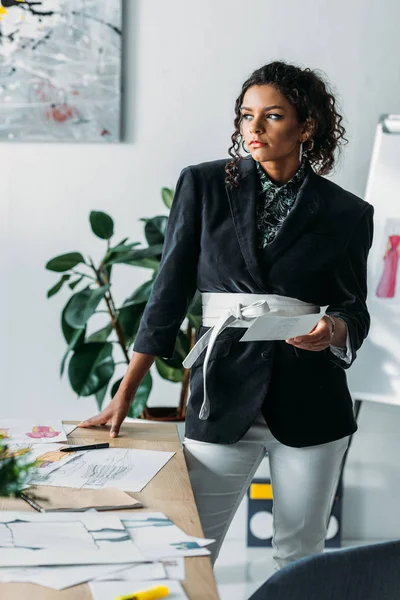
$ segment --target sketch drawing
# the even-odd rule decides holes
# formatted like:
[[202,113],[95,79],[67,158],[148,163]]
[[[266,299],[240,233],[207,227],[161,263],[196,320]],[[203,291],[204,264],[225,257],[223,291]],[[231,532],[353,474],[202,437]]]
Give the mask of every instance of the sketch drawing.
[[385,248],[383,252],[382,260],[379,267],[379,280],[376,289],[376,297],[383,299],[387,299],[394,298],[399,295],[398,284],[398,271],[400,252],[400,219],[388,219],[385,225],[385,229],[383,233],[383,238],[385,242]]
[[52,0],[32,1],[28,0],[11,5],[1,16],[0,25],[0,140],[19,141],[115,141],[120,140],[121,59],[122,37],[122,0]]
[[47,438],[51,438],[58,437],[61,432],[59,431],[55,431],[52,427],[46,426],[36,425],[38,426],[33,426],[31,431],[25,434],[30,438],[38,439]]

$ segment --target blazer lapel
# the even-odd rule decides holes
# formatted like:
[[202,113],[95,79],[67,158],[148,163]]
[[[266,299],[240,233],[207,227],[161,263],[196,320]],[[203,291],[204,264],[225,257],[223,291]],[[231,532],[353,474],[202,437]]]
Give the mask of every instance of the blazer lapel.
[[251,276],[260,288],[264,289],[261,273],[261,267],[257,251],[256,209],[260,187],[255,161],[250,157],[242,160],[239,165],[239,187],[226,187],[231,212],[235,227],[236,233],[244,260]]
[[248,157],[241,161],[239,169],[239,188],[226,188],[236,232],[245,263],[251,276],[261,289],[266,289],[265,272],[285,250],[294,243],[304,230],[308,228],[323,210],[325,205],[324,200],[317,190],[317,176],[309,164],[305,179],[300,189],[295,203],[273,241],[260,251],[257,246],[256,206],[259,199],[260,184],[254,159]]

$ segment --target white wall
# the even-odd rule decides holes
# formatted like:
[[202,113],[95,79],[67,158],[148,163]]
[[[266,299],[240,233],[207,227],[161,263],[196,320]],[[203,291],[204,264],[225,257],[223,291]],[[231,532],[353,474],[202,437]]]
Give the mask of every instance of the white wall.
[[[226,156],[232,130],[234,101],[245,78],[256,68],[271,60],[282,59],[325,71],[335,85],[348,125],[348,136],[351,141],[333,180],[361,197],[364,193],[376,122],[381,112],[400,112],[400,85],[399,74],[400,38],[398,31],[400,4],[395,0],[379,3],[363,0],[344,1],[310,0],[282,2],[225,0],[203,0],[198,4],[181,0],[128,0],[125,21],[125,144],[115,145],[0,144],[0,214],[1,236],[0,243],[2,340],[0,360],[1,378],[1,414],[10,416],[43,414],[79,419],[94,413],[95,405],[91,399],[77,399],[66,380],[58,380],[59,363],[65,347],[59,326],[60,312],[67,299],[67,291],[47,301],[46,292],[56,278],[43,268],[48,258],[74,249],[100,258],[103,245],[89,232],[88,215],[91,209],[108,211],[115,219],[118,239],[127,236],[134,240],[143,240],[140,217],[165,213],[159,194],[161,186],[174,185],[181,169],[187,165]],[[380,539],[400,534],[397,512],[400,498],[398,429],[400,412],[394,407],[364,405],[360,419],[360,429],[351,452],[346,476],[345,525],[347,537]],[[116,295],[122,301],[146,276],[146,271],[122,266],[117,270]],[[151,402],[175,404],[179,387],[158,380]]]

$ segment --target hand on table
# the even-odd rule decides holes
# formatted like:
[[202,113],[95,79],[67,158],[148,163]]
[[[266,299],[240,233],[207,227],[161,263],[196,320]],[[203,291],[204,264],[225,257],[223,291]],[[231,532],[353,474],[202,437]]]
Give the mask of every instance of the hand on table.
[[322,317],[315,327],[313,328],[309,334],[288,339],[286,342],[300,349],[312,351],[321,351],[329,347],[332,341],[332,323],[328,317]]
[[111,423],[110,437],[114,438],[118,436],[121,425],[128,413],[131,403],[131,399],[126,394],[119,390],[118,391],[110,403],[97,415],[81,422],[78,427],[84,428]]

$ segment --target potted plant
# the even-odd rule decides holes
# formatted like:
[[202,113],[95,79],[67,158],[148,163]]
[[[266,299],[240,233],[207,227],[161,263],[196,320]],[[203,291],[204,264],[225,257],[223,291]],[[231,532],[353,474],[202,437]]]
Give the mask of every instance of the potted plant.
[[[131,349],[160,264],[168,216],[161,215],[150,218],[142,218],[147,247],[140,247],[140,242],[129,242],[127,238],[112,244],[114,233],[114,220],[107,214],[100,211],[92,211],[89,218],[92,232],[105,243],[104,255],[98,264],[78,251],[56,256],[47,263],[45,269],[62,274],[61,278],[46,294],[50,299],[67,284],[72,294],[61,313],[61,328],[68,348],[62,358],[60,371],[61,377],[67,366],[68,376],[71,387],[80,396],[95,396],[99,411],[108,393],[112,398],[117,391],[122,378],[112,382],[116,365],[122,362],[129,364]],[[185,417],[187,399],[189,388],[189,371],[182,366],[182,362],[193,346],[196,333],[201,323],[201,295],[196,293],[183,324],[185,328],[179,331],[173,357],[169,361],[157,356],[151,371],[144,378],[136,394],[128,416],[149,419],[183,421]],[[120,264],[144,268],[150,270],[150,278],[130,294],[121,304],[113,294],[112,283],[115,268]],[[178,407],[166,407],[148,408],[147,403],[152,387],[154,368],[162,378],[182,385]],[[88,335],[88,322],[92,316],[101,312],[107,314],[107,320],[102,328]],[[161,195],[165,206],[170,210],[175,192],[169,188],[162,188]],[[120,352],[120,361],[116,360],[115,352]]]
[[24,458],[16,456],[9,451],[4,440],[4,436],[0,434],[0,496],[16,496],[23,488],[28,478],[31,469],[34,465],[34,463],[27,463]]

